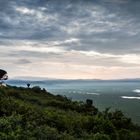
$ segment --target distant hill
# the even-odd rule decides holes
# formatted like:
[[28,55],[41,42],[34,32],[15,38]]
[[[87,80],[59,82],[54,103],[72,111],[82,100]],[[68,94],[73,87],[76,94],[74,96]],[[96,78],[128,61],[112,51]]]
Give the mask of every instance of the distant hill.
[[6,82],[9,84],[13,84],[17,85],[15,84],[20,85],[25,85],[25,87],[27,83],[31,83],[35,85],[40,84],[46,84],[50,85],[56,83],[54,84],[61,83],[81,83],[96,82],[140,82],[140,78],[132,79],[124,79],[108,80],[92,79],[79,79],[73,80],[69,79],[71,80],[67,79],[68,80],[64,79],[51,79],[47,78],[49,79],[43,78],[37,78],[37,77],[32,79],[31,77],[29,78],[26,77],[25,79],[11,79]]

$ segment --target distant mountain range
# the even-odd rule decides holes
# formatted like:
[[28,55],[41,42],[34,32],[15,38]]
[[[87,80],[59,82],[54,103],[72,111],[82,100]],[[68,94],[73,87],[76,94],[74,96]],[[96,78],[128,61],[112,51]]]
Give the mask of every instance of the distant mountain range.
[[18,82],[23,83],[21,82],[26,82],[26,83],[28,82],[32,82],[36,83],[40,82],[44,83],[45,82],[52,82],[50,81],[55,82],[63,82],[61,83],[66,82],[140,82],[140,78],[128,79],[130,78],[126,79],[117,79],[109,80],[93,79],[56,79],[50,78],[34,77],[15,77],[17,78],[12,78],[8,80],[8,84],[10,82],[14,83],[13,82],[17,83]]

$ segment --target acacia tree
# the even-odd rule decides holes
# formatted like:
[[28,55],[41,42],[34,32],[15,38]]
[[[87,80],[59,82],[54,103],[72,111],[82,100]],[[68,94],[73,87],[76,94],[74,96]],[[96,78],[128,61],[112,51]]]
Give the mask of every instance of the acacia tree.
[[30,83],[28,83],[27,85],[28,89],[30,87]]
[[0,69],[0,80],[7,80],[8,78],[7,72],[4,70]]

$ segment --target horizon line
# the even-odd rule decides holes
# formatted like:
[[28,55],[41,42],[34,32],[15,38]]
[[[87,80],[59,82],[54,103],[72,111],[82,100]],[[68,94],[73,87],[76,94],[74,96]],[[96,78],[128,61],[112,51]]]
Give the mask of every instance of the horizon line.
[[112,81],[117,80],[137,80],[135,79],[139,80],[138,79],[140,80],[140,77],[134,78],[136,77],[132,78],[127,77],[129,78],[125,78],[115,79],[117,78],[109,79],[100,79],[94,78],[96,79],[92,78],[86,78],[88,79],[84,78],[59,78],[45,77],[41,77],[27,76],[18,76],[16,77],[12,77],[9,79],[7,80],[98,80],[105,81],[109,81],[114,80]]

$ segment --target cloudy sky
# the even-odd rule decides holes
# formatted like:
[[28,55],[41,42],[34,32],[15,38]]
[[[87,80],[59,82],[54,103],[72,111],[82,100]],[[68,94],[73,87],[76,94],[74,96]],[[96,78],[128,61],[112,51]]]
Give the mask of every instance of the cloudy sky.
[[136,78],[140,77],[140,0],[0,0],[0,68],[8,71],[9,77],[27,76],[40,77],[75,79],[108,79],[131,78]]

